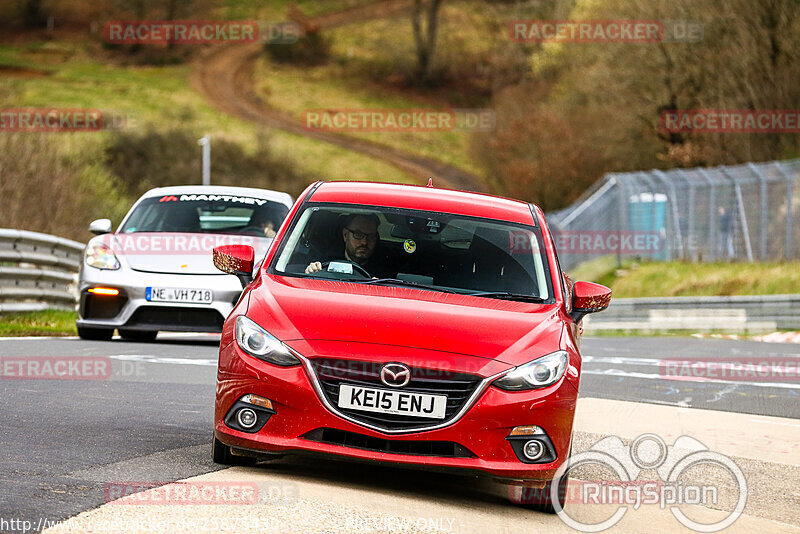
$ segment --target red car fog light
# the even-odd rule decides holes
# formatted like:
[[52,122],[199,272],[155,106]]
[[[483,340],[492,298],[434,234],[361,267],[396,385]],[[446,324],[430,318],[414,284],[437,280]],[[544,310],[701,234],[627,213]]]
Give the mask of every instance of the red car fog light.
[[548,463],[556,460],[557,454],[551,440],[546,432],[541,427],[531,425],[514,427],[509,435],[506,439],[508,441],[519,461],[526,463]]
[[534,461],[539,460],[544,454],[546,449],[542,442],[538,440],[534,439],[526,442],[523,447],[523,453],[525,457],[529,460]]
[[252,409],[248,408],[242,408],[237,411],[236,418],[239,425],[248,430],[255,426],[258,421],[257,415]]
[[240,431],[250,433],[254,433],[260,431],[272,416],[278,413],[274,409],[270,400],[256,395],[248,394],[236,401],[228,411],[224,419],[225,424],[230,428]]

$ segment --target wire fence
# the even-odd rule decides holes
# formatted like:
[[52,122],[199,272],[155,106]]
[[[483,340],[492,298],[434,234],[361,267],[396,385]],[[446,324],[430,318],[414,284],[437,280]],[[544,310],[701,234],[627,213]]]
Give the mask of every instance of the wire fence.
[[567,271],[580,263],[602,256],[615,255],[620,263],[626,257],[638,257],[655,260],[720,261],[756,261],[800,259],[800,229],[794,227],[800,220],[800,159],[707,168],[659,170],[607,174],[570,207],[548,215],[548,220],[553,228],[562,266]]

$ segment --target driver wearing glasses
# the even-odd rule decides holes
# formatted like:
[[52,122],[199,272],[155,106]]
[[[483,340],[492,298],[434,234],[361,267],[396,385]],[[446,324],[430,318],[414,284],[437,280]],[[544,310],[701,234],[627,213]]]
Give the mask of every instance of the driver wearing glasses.
[[[346,217],[342,231],[342,236],[344,243],[344,260],[359,266],[374,276],[383,277],[391,276],[391,272],[387,274],[385,266],[378,265],[372,258],[379,238],[378,229],[380,221],[377,215],[352,214]],[[306,268],[304,273],[309,274],[321,271],[324,267],[321,261],[313,261]]]

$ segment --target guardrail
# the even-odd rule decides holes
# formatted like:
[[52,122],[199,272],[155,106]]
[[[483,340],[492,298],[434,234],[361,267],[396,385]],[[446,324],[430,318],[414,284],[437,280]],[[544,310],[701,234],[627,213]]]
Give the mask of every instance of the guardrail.
[[585,318],[585,330],[587,334],[604,331],[645,331],[655,332],[671,330],[681,330],[698,332],[721,331],[733,333],[761,333],[779,330],[800,330],[800,294],[766,295],[715,297],[675,297],[614,299],[607,311]]
[[0,228],[0,313],[14,311],[36,311],[50,308],[74,310],[77,301],[77,275],[85,245],[78,242],[46,234],[21,230]]

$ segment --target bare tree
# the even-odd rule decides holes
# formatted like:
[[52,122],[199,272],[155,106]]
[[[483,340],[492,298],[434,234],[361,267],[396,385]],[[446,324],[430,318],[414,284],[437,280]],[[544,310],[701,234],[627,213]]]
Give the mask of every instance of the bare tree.
[[26,28],[38,28],[44,25],[45,17],[42,6],[42,0],[26,0],[22,7],[23,23]]
[[420,81],[427,82],[431,80],[431,70],[432,62],[435,51],[436,36],[438,28],[438,15],[440,7],[444,0],[414,0],[414,6],[412,14],[412,22],[417,55],[417,75]]

